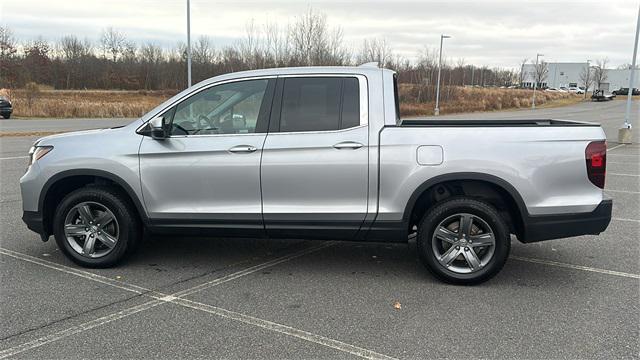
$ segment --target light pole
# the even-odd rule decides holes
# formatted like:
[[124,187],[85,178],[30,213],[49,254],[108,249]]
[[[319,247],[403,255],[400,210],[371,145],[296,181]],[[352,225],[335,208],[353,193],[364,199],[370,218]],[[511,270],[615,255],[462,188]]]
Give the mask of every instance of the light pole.
[[585,82],[584,99],[586,99],[588,90],[589,90],[590,76],[590,59],[587,59],[587,63],[585,77]]
[[622,128],[619,130],[619,134],[618,139],[620,143],[630,144],[632,142],[631,135],[632,135],[631,131],[632,126],[630,121],[630,117],[632,101],[632,94],[634,86],[634,79],[636,67],[636,62],[640,29],[640,8],[639,6],[638,14],[634,46],[633,56],[632,63],[630,71],[630,79],[628,91],[624,123]]
[[188,87],[191,87],[192,83],[191,66],[191,45],[190,22],[190,0],[187,0],[187,69]]
[[537,86],[538,78],[537,79],[538,69],[539,57],[544,56],[543,54],[537,54],[536,57],[536,61],[534,71],[534,81],[533,94],[532,105],[532,109],[535,109],[535,95]]
[[440,84],[441,76],[442,56],[443,40],[446,38],[450,38],[451,36],[446,35],[442,34],[441,36],[439,57],[438,72],[437,83],[436,96],[436,100],[434,112],[434,115],[437,116],[439,115],[439,106]]

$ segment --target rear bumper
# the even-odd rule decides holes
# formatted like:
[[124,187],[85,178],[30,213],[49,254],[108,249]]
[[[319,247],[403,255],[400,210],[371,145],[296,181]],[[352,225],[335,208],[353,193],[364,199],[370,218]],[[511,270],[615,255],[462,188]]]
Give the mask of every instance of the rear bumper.
[[611,220],[612,206],[612,199],[606,199],[601,202],[592,212],[588,213],[568,214],[541,216],[529,216],[524,223],[524,233],[519,240],[526,243],[585,235],[596,235],[604,231],[608,226]]
[[11,115],[13,110],[12,107],[4,107],[0,108],[0,115],[4,115],[6,114]]
[[47,241],[50,234],[47,234],[45,230],[43,218],[42,214],[38,212],[28,211],[24,211],[22,218],[23,222],[27,225],[27,228],[39,234],[43,241]]

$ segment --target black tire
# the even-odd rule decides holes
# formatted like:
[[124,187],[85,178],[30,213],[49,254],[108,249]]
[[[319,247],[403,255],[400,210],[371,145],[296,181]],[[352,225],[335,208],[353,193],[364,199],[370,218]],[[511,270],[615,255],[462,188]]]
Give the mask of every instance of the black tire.
[[[510,234],[508,225],[493,206],[485,202],[471,198],[463,197],[458,197],[445,200],[433,206],[424,216],[418,227],[417,244],[418,252],[422,262],[432,274],[444,282],[462,285],[472,285],[482,283],[492,278],[502,269],[508,257],[510,250]],[[433,234],[440,223],[446,219],[461,213],[470,214],[479,218],[488,224],[493,232],[495,241],[492,258],[479,270],[465,274],[453,271],[439,262],[432,245]]]
[[[53,231],[57,244],[66,256],[79,265],[92,268],[104,268],[114,266],[136,250],[141,239],[142,231],[139,219],[136,210],[127,197],[120,194],[116,189],[106,186],[90,185],[71,192],[61,201],[56,210],[53,221]],[[64,230],[65,220],[70,211],[77,205],[83,202],[94,202],[104,206],[112,213],[117,221],[119,229],[119,235],[115,245],[110,252],[103,256],[95,258],[86,257],[74,250],[67,240]]]
[[6,114],[2,115],[4,119],[9,119],[11,115],[9,114]]

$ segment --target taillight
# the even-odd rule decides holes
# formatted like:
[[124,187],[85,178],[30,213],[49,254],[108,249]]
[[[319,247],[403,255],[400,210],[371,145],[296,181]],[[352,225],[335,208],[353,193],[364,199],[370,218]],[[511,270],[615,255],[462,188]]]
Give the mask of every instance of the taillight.
[[598,187],[604,189],[606,172],[606,158],[607,146],[606,141],[595,141],[589,143],[585,150],[586,165],[588,177],[591,182]]

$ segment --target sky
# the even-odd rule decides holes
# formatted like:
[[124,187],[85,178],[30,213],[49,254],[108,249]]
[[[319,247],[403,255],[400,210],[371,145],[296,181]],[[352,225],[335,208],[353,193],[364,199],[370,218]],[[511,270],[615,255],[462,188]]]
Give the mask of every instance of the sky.
[[[462,58],[467,63],[492,67],[518,68],[523,58],[533,59],[540,52],[548,62],[584,62],[588,59],[594,61],[606,57],[613,68],[631,62],[637,16],[640,0],[622,0],[538,1],[534,0],[470,1],[244,1],[223,1],[191,0],[191,16],[192,40],[201,35],[208,35],[217,47],[233,44],[245,35],[247,22],[253,21],[258,27],[268,23],[280,24],[283,28],[309,9],[326,14],[329,25],[342,28],[346,46],[358,48],[366,38],[384,38],[394,53],[415,60],[424,48],[438,48],[441,34],[451,35],[445,40],[444,56],[452,61]],[[180,41],[186,41],[186,0],[112,0],[108,1],[86,0],[0,0],[0,25],[8,26],[19,41],[28,41],[40,37],[53,42],[68,33],[97,42],[103,29],[110,26],[126,34],[127,38],[137,43],[152,42],[168,49]]]

